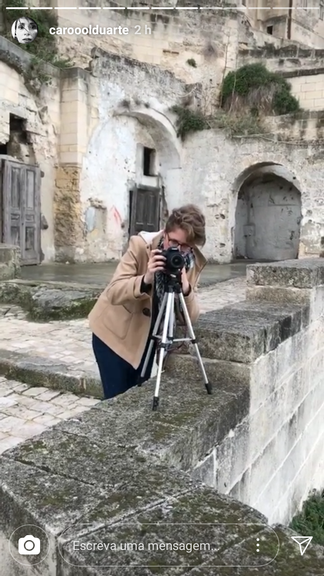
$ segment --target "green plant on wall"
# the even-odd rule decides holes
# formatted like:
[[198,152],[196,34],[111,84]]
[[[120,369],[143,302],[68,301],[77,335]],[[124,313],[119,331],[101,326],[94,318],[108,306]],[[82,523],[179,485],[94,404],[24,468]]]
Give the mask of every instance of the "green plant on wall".
[[291,528],[303,536],[313,536],[313,542],[320,545],[324,546],[324,490],[322,493],[314,492],[303,505],[302,511],[293,518],[290,525]]
[[209,124],[207,120],[202,113],[198,111],[194,111],[188,108],[179,106],[173,106],[170,110],[177,115],[176,125],[177,131],[177,136],[184,140],[186,135],[191,132],[199,131],[210,128]]
[[[19,44],[19,47],[28,53],[33,56],[29,69],[23,72],[26,83],[31,87],[33,79],[41,83],[47,83],[51,80],[47,74],[43,72],[43,62],[47,62],[57,67],[62,68],[70,67],[74,64],[68,59],[61,58],[58,53],[55,35],[50,34],[49,29],[58,25],[57,16],[54,10],[34,10],[30,12],[23,9],[28,3],[24,0],[3,0],[2,5],[2,17],[4,33],[5,37],[12,41],[11,28],[14,21],[25,16],[31,17],[37,24],[38,28],[38,35],[34,42],[27,44]],[[7,10],[8,7],[15,7],[15,10]]]
[[229,72],[223,81],[221,88],[221,106],[224,110],[239,111],[243,109],[248,109],[255,117],[262,113],[269,114],[282,115],[297,112],[300,108],[299,103],[295,97],[291,94],[291,87],[287,80],[278,74],[270,71],[261,63],[247,64],[235,71]]

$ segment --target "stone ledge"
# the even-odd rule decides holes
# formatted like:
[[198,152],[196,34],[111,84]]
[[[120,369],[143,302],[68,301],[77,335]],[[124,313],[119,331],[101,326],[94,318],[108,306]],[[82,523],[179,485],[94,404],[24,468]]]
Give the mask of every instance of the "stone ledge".
[[[29,524],[44,529],[49,539],[51,554],[42,565],[42,576],[49,576],[55,572],[61,576],[116,575],[116,569],[106,564],[118,565],[125,576],[136,574],[151,576],[156,573],[156,565],[161,563],[161,553],[135,551],[122,554],[111,551],[73,551],[72,542],[130,542],[145,541],[202,542],[222,542],[218,552],[196,553],[191,556],[192,569],[185,554],[169,554],[168,576],[201,576],[213,567],[222,564],[222,575],[233,576],[232,565],[238,566],[246,556],[254,562],[255,533],[265,536],[264,547],[257,559],[262,559],[262,576],[320,576],[322,567],[322,551],[314,546],[303,559],[282,526],[275,527],[276,536],[267,524],[265,517],[252,508],[193,481],[188,474],[175,468],[173,462],[183,465],[176,451],[198,456],[192,433],[212,436],[211,443],[215,443],[218,430],[218,419],[224,411],[225,403],[218,414],[212,407],[214,398],[201,393],[197,385],[190,386],[185,394],[183,382],[169,380],[162,383],[160,412],[152,412],[146,385],[111,401],[106,401],[69,422],[65,422],[3,455],[0,459],[0,509],[4,512],[0,519],[0,533],[4,543],[18,526]],[[252,571],[247,566],[240,569],[240,576],[248,576]],[[238,525],[233,531],[228,529],[229,523]],[[258,525],[250,533],[248,526],[252,524]],[[131,569],[119,565],[135,563]],[[136,566],[148,566],[136,572]],[[276,561],[268,563],[278,553]],[[147,529],[148,523],[156,527]],[[181,413],[184,420],[177,419]],[[238,393],[237,402],[242,402]],[[278,539],[281,546],[278,552]]]
[[299,288],[303,289],[312,288],[324,284],[324,263],[323,259],[305,258],[298,260],[290,260],[279,262],[248,265],[246,271],[248,286],[273,286],[291,288]]
[[247,300],[260,301],[267,301],[281,306],[287,304],[297,304],[301,306],[307,306],[310,302],[311,295],[310,293],[310,289],[293,288],[270,286],[259,286],[253,285],[246,288],[246,296]]
[[245,363],[252,362],[262,355],[275,349],[281,343],[307,326],[309,322],[310,309],[308,305],[302,307],[294,304],[287,304],[279,306],[268,302],[257,302],[247,301],[233,305],[227,306],[219,310],[209,312],[201,316],[194,328],[201,354],[206,358]]
[[35,321],[66,320],[87,317],[103,289],[96,286],[87,286],[74,284],[51,282],[53,283],[19,280],[10,280],[0,283],[0,303],[20,305],[28,314],[28,319]]
[[34,386],[44,386],[54,390],[58,389],[63,391],[67,391],[79,395],[85,395],[100,399],[102,398],[102,388],[98,374],[79,369],[75,370],[71,370],[70,365],[63,363],[56,363],[50,359],[17,352],[10,352],[4,349],[0,349],[0,375]]

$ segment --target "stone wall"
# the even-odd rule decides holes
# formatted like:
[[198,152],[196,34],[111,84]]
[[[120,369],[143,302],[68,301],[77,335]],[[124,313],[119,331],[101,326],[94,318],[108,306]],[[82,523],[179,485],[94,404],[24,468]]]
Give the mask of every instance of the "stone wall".
[[[126,5],[121,2],[117,3],[103,0],[95,5],[102,10],[92,10],[92,3],[77,0],[76,7],[89,5],[89,10],[57,10],[60,28],[73,28],[72,33],[57,34],[61,54],[68,54],[74,61],[76,66],[87,68],[91,55],[91,49],[95,47],[144,62],[158,65],[173,72],[186,83],[199,81],[214,85],[221,79],[223,68],[232,69],[235,65],[238,42],[243,42],[252,47],[255,43],[252,30],[244,15],[235,11],[214,11],[204,10],[200,12],[189,10],[150,10],[148,6],[140,4],[136,7],[127,11],[109,8]],[[128,34],[111,31],[107,34],[98,34],[94,28],[98,26],[113,29],[120,26],[128,29]],[[92,34],[75,34],[75,28],[89,29],[96,32]],[[192,67],[186,62],[190,59],[195,59],[197,67]],[[64,6],[64,0],[54,1],[55,7]]]
[[[54,245],[54,228],[53,207],[55,167],[58,161],[58,148],[57,135],[60,130],[61,121],[60,114],[60,82],[59,71],[50,65],[43,65],[43,73],[51,77],[51,84],[47,85],[43,81],[43,86],[39,92],[33,89],[33,80],[36,88],[39,78],[33,77],[29,70],[31,62],[31,57],[17,46],[0,36],[0,87],[1,91],[0,110],[0,145],[8,145],[9,149],[8,154],[24,162],[31,164],[37,163],[45,175],[42,179],[41,208],[48,224],[48,228],[41,231],[41,245],[45,260],[51,260],[55,258]],[[20,143],[10,132],[10,115],[13,115],[25,121],[25,134]],[[29,144],[25,143],[27,134]]]
[[[62,127],[60,137],[60,167],[56,178],[55,210],[57,226],[56,243],[56,255],[60,260],[99,261],[119,258],[128,240],[129,218],[129,190],[136,184],[156,186],[161,179],[169,192],[176,179],[177,174],[181,169],[181,146],[168,112],[172,104],[180,103],[191,92],[191,98],[200,97],[199,86],[187,86],[172,74],[155,66],[142,63],[126,58],[106,54],[97,49],[94,53],[90,73],[79,69],[67,70],[62,75]],[[158,177],[144,177],[141,158],[144,145],[157,150]],[[182,199],[180,189],[177,198]]]
[[[298,535],[285,527],[307,497],[310,489],[321,489],[324,481],[323,442],[324,407],[323,362],[324,263],[322,259],[251,266],[248,271],[248,301],[204,315],[195,328],[205,367],[213,386],[213,395],[207,395],[200,372],[195,372],[194,361],[189,355],[176,357],[171,375],[163,373],[158,411],[152,411],[153,381],[111,400],[101,402],[86,413],[64,422],[4,453],[0,459],[0,509],[4,511],[0,518],[0,548],[3,560],[2,576],[25,575],[114,575],[117,567],[127,576],[137,568],[151,576],[162,563],[170,576],[200,574],[215,568],[231,575],[238,566],[242,576],[249,576],[252,568],[266,576],[287,576],[287,565],[292,575],[302,572],[303,576],[320,576],[322,572],[323,550],[311,543],[301,561],[299,548],[290,538]],[[18,556],[18,539],[26,536],[26,525],[32,525],[32,536],[40,538],[42,556]],[[190,548],[163,547],[178,543],[206,543],[207,547]],[[163,545],[149,548],[149,542]]]
[[324,23],[320,13],[319,4],[319,0],[307,0],[307,3],[299,0],[290,6],[283,4],[281,0],[249,0],[245,13],[249,19],[253,28],[258,28],[265,31],[272,27],[271,34],[280,38],[289,38],[293,41],[307,46],[324,47]]
[[324,69],[319,69],[317,74],[303,74],[302,72],[296,77],[292,77],[286,73],[285,75],[292,87],[292,94],[297,97],[302,108],[306,110],[324,110]]
[[252,50],[241,50],[239,54],[239,66],[263,61],[269,70],[279,73],[288,80],[292,87],[292,93],[299,101],[302,108],[306,110],[324,110],[324,50],[313,50],[291,45],[292,46],[275,49],[270,46],[263,48],[259,48]]
[[[234,239],[237,222],[237,198],[244,181],[256,178],[259,169],[268,174],[268,182],[276,173],[292,184],[301,192],[302,204],[302,218],[300,222],[300,234],[299,255],[320,254],[324,217],[322,194],[324,180],[322,143],[318,142],[296,141],[292,138],[281,142],[278,137],[278,127],[276,127],[277,135],[265,135],[258,138],[248,137],[227,138],[222,131],[206,131],[188,137],[184,149],[184,167],[182,181],[183,197],[204,206],[207,220],[207,242],[204,250],[208,257],[220,262],[229,262],[234,252]],[[316,118],[313,122],[322,122]]]
[[[135,185],[163,186],[164,196],[168,210],[189,200],[204,206],[207,218],[208,241],[205,248],[207,258],[220,262],[229,262],[234,253],[234,230],[237,223],[235,214],[239,189],[238,183],[248,169],[250,174],[263,163],[281,165],[287,172],[288,181],[293,178],[297,179],[302,197],[302,212],[300,254],[319,254],[323,219],[321,200],[323,173],[321,164],[322,114],[302,114],[293,119],[288,117],[266,119],[270,134],[254,138],[229,139],[222,130],[211,130],[190,135],[183,143],[176,135],[176,116],[170,112],[170,106],[191,100],[193,104],[201,105],[203,93],[200,85],[187,85],[172,74],[157,67],[95,50],[91,66],[91,73],[75,69],[65,72],[62,87],[62,98],[61,165],[70,166],[73,173],[79,172],[79,189],[73,184],[66,184],[76,191],[66,204],[60,200],[66,189],[64,182],[66,175],[57,179],[56,206],[60,213],[58,217],[57,253],[61,259],[74,257],[78,261],[119,259],[127,243],[129,224],[129,191]],[[144,177],[140,156],[144,146],[157,149],[158,177]],[[74,227],[79,233],[70,235],[72,213],[78,220]],[[64,238],[71,240],[74,247],[64,245]],[[64,210],[68,216],[64,225]],[[232,158],[236,158],[234,171]]]
[[290,115],[265,117],[263,121],[265,127],[273,137],[279,140],[285,140],[288,142],[306,146],[312,143],[316,145],[320,151],[324,137],[324,110],[312,111],[305,110],[297,113],[292,116]]
[[[235,254],[235,229],[237,225],[237,197],[248,171],[248,178],[262,165],[273,166],[278,165],[286,172],[284,178],[289,182],[297,180],[301,197],[302,213],[300,232],[299,255],[320,254],[324,217],[322,202],[323,177],[322,156],[323,122],[322,113],[267,119],[268,133],[253,137],[229,138],[223,130],[217,129],[191,134],[183,142],[177,137],[176,116],[169,110],[173,104],[195,106],[208,111],[205,86],[198,82],[188,84],[171,72],[161,67],[94,49],[88,71],[76,68],[59,71],[49,67],[53,77],[52,84],[36,94],[26,88],[23,75],[19,75],[21,64],[30,62],[29,55],[2,38],[2,63],[6,83],[2,106],[2,144],[7,141],[10,112],[26,119],[28,132],[33,145],[33,156],[46,176],[42,180],[42,211],[49,225],[48,230],[42,230],[42,247],[45,261],[56,258],[61,261],[101,261],[120,258],[127,244],[129,231],[129,193],[134,186],[145,185],[161,188],[161,198],[168,210],[189,200],[203,206],[207,219],[207,242],[205,249],[207,258],[217,262],[229,262]],[[143,175],[143,147],[155,148],[157,156],[157,175],[151,178]],[[314,107],[320,99],[304,89],[309,85],[313,89],[319,88],[319,75],[313,74],[318,83],[313,87],[309,76],[294,76],[296,92],[314,96],[308,100]],[[283,258],[280,249],[273,259]],[[274,168],[268,168],[270,176]],[[281,72],[289,77],[290,72]]]
[[263,61],[266,65],[268,69],[277,72],[296,72],[296,76],[304,70],[313,70],[315,75],[317,69],[324,67],[324,49],[314,49],[292,44],[286,46],[276,47],[270,44],[252,49],[248,49],[240,46],[238,57],[238,66]]
[[[194,471],[194,477],[199,478],[222,493],[230,495],[258,509],[268,518],[269,523],[278,522],[287,523],[301,506],[311,488],[322,489],[324,480],[323,437],[324,394],[323,389],[324,269],[323,260],[304,260],[299,262],[289,261],[271,265],[264,264],[247,267],[247,301],[206,315],[199,321],[196,331],[202,356],[206,359],[206,369],[209,379],[222,387],[225,381],[235,389],[234,382],[248,383],[250,392],[248,413],[228,433],[224,439],[199,462],[194,457],[190,464]],[[193,373],[191,356],[176,356],[169,365],[170,374],[182,375],[191,382],[201,378],[198,365]]]

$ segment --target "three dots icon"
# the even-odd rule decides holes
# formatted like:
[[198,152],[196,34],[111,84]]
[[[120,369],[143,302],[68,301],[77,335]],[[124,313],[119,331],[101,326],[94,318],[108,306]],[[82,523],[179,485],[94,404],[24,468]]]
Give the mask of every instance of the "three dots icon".
[[259,538],[255,539],[257,540],[256,549],[257,552],[260,552],[260,546],[259,542],[260,540]]

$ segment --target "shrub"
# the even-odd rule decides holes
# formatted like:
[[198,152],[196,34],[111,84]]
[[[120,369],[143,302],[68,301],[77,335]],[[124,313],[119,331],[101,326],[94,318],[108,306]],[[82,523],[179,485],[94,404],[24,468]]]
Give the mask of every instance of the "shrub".
[[262,113],[271,113],[279,115],[293,113],[300,109],[298,100],[291,93],[291,87],[287,80],[278,74],[270,71],[261,63],[256,63],[243,66],[235,71],[229,72],[223,81],[221,88],[221,106],[226,110],[232,110],[236,111],[247,109],[254,115]]

